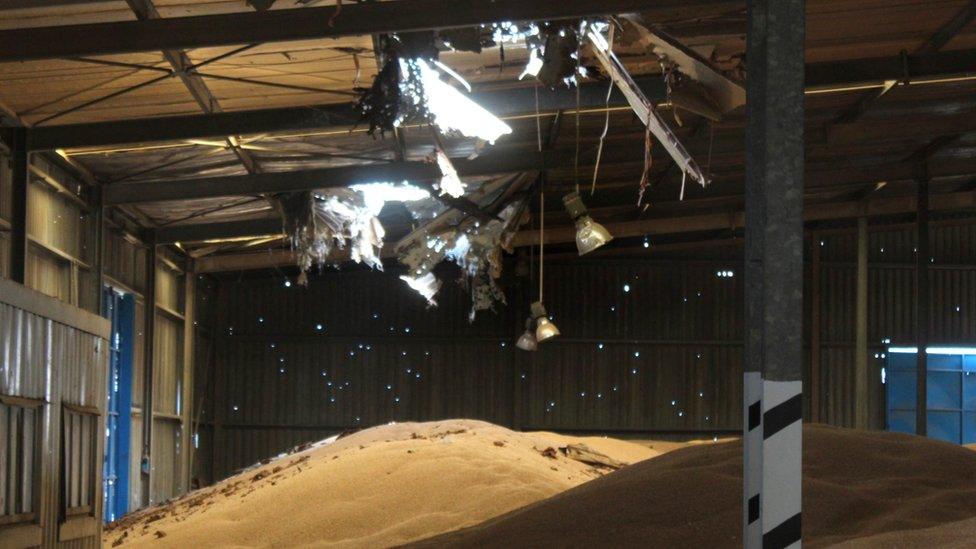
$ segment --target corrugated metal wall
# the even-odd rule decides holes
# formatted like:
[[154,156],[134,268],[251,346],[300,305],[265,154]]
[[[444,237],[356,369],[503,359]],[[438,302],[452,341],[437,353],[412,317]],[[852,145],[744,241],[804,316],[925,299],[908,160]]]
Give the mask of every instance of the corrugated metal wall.
[[[86,325],[100,326],[99,336],[2,302],[13,299],[15,293],[34,303],[43,304],[45,297],[5,281],[0,298],[0,394],[25,397],[43,400],[42,443],[40,506],[40,523],[44,531],[43,547],[100,547],[101,485],[101,466],[95,466],[94,496],[96,531],[95,535],[59,544],[58,538],[61,521],[61,473],[60,469],[62,404],[73,404],[99,409],[98,432],[104,432],[105,378],[108,363],[107,320],[86,318]],[[104,440],[98,435],[96,455],[102,455]]]
[[184,428],[189,411],[184,404],[188,394],[184,383],[184,292],[185,276],[168,261],[158,261],[155,275],[155,314],[152,375],[152,431],[150,494],[149,503],[159,503],[184,492],[188,483],[184,468],[186,442]]
[[192,441],[193,451],[190,455],[191,486],[200,486],[212,483],[214,479],[213,460],[213,439],[215,352],[214,332],[216,319],[217,281],[209,276],[198,275],[195,297],[194,349],[192,417]]
[[[811,246],[819,246],[822,263],[820,276],[822,313],[820,327],[822,342],[820,375],[821,384],[820,419],[825,422],[843,426],[854,426],[855,319],[854,315],[857,241],[855,232],[832,232],[814,237]],[[876,428],[884,428],[884,393],[880,373],[887,344],[914,344],[914,265],[916,245],[914,232],[910,227],[874,230],[869,235],[868,325],[871,425]],[[976,226],[970,220],[943,222],[932,230],[930,288],[932,315],[930,322],[931,344],[947,343],[976,346]]]
[[[197,431],[213,441],[200,445],[198,460],[212,459],[216,478],[300,442],[349,428],[398,421],[470,416],[520,428],[614,432],[677,432],[704,436],[740,428],[742,328],[742,284],[739,260],[611,260],[579,261],[547,264],[545,303],[564,336],[533,354],[514,350],[513,341],[521,329],[536,287],[524,278],[503,281],[510,305],[467,324],[468,296],[449,282],[439,296],[440,306],[431,310],[393,274],[358,270],[312,276],[310,288],[285,287],[283,278],[224,278],[220,280],[212,416],[203,420]],[[820,400],[816,405],[823,422],[852,426],[854,411],[854,326],[856,234],[850,229],[816,233],[808,245],[821,247],[819,273],[806,273],[820,278]],[[913,332],[913,231],[896,227],[871,231],[869,276],[870,394],[873,426],[883,428],[882,341],[910,342]],[[940,225],[933,229],[933,331],[938,341],[976,344],[976,223]],[[804,312],[809,330],[810,303]],[[811,374],[807,349],[807,382]]]
[[[181,493],[187,484],[187,428],[189,413],[184,350],[185,327],[184,310],[185,278],[178,263],[168,259],[159,261],[155,273],[157,302],[149,314],[159,328],[153,336],[153,357],[157,367],[153,369],[153,423],[144,420],[147,363],[145,355],[147,248],[118,227],[107,223],[103,241],[103,267],[106,283],[121,291],[136,294],[136,332],[133,369],[132,423],[129,502],[132,509]],[[30,241],[27,260],[26,285],[56,299],[96,313],[100,307],[100,291],[93,273],[95,224],[83,205],[53,188],[58,185],[70,189],[78,188],[78,182],[66,171],[41,156],[33,155],[28,199],[27,228]],[[0,150],[0,276],[7,276],[9,239],[5,231],[10,215],[10,171],[6,156]],[[144,449],[143,428],[149,424],[158,429],[160,438],[153,438],[152,448]],[[140,456],[152,455],[150,477],[141,473]]]
[[[94,226],[91,217],[79,203],[57,192],[37,178],[32,176],[28,189],[27,233],[31,243],[28,250],[26,285],[45,294],[88,310],[97,312],[99,305],[94,276],[92,272]],[[68,188],[74,188],[79,185],[68,173],[41,157],[32,157],[32,164],[53,180]]]

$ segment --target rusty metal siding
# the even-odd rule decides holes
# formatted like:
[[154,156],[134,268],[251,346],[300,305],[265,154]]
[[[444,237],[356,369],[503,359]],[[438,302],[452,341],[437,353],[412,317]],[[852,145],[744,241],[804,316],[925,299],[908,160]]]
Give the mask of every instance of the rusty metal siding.
[[[46,297],[11,283],[0,295],[0,393],[44,400],[40,434],[42,449],[39,509],[39,518],[43,531],[43,547],[100,547],[100,520],[96,519],[99,532],[95,535],[63,543],[58,541],[61,501],[61,417],[63,403],[96,407],[100,412],[97,433],[104,432],[104,401],[108,354],[108,321],[87,316],[86,325],[99,327],[97,335],[4,302],[4,298],[14,299],[16,294],[26,303],[39,307],[56,307],[45,303]],[[94,517],[101,517],[101,467],[96,465],[94,485]],[[103,440],[99,435],[95,455],[101,455]]]

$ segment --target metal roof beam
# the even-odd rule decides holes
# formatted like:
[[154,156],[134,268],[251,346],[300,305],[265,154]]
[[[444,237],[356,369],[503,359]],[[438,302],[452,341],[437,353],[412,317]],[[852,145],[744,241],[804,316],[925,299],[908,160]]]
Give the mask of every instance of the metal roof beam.
[[[359,117],[352,104],[333,104],[196,115],[162,117],[104,122],[34,127],[28,137],[28,147],[32,150],[67,149],[244,134],[254,134],[327,129],[333,127],[347,127],[356,124]],[[976,65],[976,50],[954,50],[932,54],[860,59],[808,64],[806,68],[806,84],[809,89],[899,79],[907,72],[913,80],[974,73]],[[533,87],[475,92],[472,98],[499,117],[533,112],[535,103]],[[573,90],[544,91],[540,96],[540,109],[546,112],[575,109],[576,95]],[[605,105],[606,82],[592,82],[581,85],[581,107],[598,108]],[[638,85],[651,101],[661,100],[666,96],[663,83],[657,75],[637,78]],[[628,103],[615,88],[610,106],[622,106]]]
[[[256,43],[263,43],[473,26],[503,21],[546,20],[634,12],[649,7],[647,0],[533,0],[495,0],[488,2],[481,0],[403,0],[395,2],[345,4],[340,9],[330,6],[145,20],[17,29],[0,31],[0,61],[18,61],[48,58],[114,54],[173,49],[185,49]],[[681,5],[687,2],[676,0],[658,0],[653,7],[663,4]]]
[[[222,136],[306,131],[355,126],[360,117],[352,103],[344,103],[218,113],[199,115],[186,115],[52,126],[39,126],[31,129],[28,146],[33,150],[65,149],[133,144],[149,142]],[[535,112],[534,87],[477,91],[470,98],[497,116],[509,116]],[[541,90],[539,96],[540,113],[576,109],[576,90],[560,89],[554,90]],[[602,108],[606,106],[606,82],[586,82],[580,86],[580,109]],[[666,93],[664,82],[658,75],[636,78],[637,85],[651,100],[664,100]],[[626,100],[616,88],[610,98],[610,107],[627,105]]]

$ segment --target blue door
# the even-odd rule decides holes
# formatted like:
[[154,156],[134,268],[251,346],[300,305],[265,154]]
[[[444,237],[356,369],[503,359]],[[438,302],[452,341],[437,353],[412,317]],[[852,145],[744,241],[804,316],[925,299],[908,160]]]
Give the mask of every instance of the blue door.
[[119,518],[128,511],[128,484],[131,414],[132,369],[133,353],[135,304],[133,295],[121,293],[106,287],[103,298],[103,312],[112,324],[107,392],[106,438],[103,471],[104,521],[110,522]]
[[[969,444],[976,442],[976,349],[962,348],[943,348],[929,347],[927,361],[927,432],[929,437],[955,443]],[[917,383],[916,370],[916,352],[914,348],[890,348],[886,358],[887,396],[887,426],[890,431],[914,433]]]

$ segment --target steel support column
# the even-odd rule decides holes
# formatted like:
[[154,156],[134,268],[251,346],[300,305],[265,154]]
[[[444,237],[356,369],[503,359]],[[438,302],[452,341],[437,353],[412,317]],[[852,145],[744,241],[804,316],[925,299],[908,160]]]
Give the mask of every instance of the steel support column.
[[29,173],[29,152],[27,146],[27,128],[6,128],[5,137],[10,153],[10,166],[12,174],[11,183],[11,224],[8,274],[10,279],[23,285],[26,280],[26,262],[28,246],[27,231],[27,220]]
[[855,349],[855,427],[859,429],[869,429],[868,380],[868,243],[869,238],[867,218],[862,216],[858,221],[856,284],[856,305],[855,324],[856,328]]
[[144,365],[143,427],[143,452],[141,460],[141,476],[143,500],[142,505],[149,505],[154,503],[152,494],[153,484],[152,444],[154,425],[154,416],[153,412],[154,402],[154,360],[156,312],[156,286],[157,250],[155,233],[151,233],[146,243],[147,249],[145,266],[144,313]]
[[804,28],[804,0],[748,0],[748,49],[745,212],[745,268],[746,336],[744,356],[743,447],[744,456],[743,533],[745,548],[799,547],[801,537],[802,385],[803,170]]
[[931,258],[929,242],[929,177],[924,165],[917,182],[917,244],[915,268],[916,280],[915,305],[916,316],[915,320],[916,344],[918,349],[917,358],[916,435],[927,436],[927,349],[929,338],[929,329],[930,309],[928,271]]
[[195,364],[196,318],[196,275],[192,266],[192,262],[188,261],[184,276],[183,364],[182,395],[182,407],[180,411],[182,418],[181,441],[183,452],[181,468],[182,472],[181,482],[183,492],[187,492],[193,489],[191,485],[194,449],[192,445],[194,433],[196,427],[193,420],[195,414],[193,393],[194,389],[193,385]]
[[821,401],[822,397],[821,362],[821,276],[822,272],[820,234],[814,231],[811,235],[811,270],[810,283],[811,287],[810,294],[811,303],[810,332],[810,361],[811,365],[810,386],[808,390],[808,396],[810,403],[810,422],[821,422]]
[[90,202],[92,220],[93,224],[92,235],[94,248],[93,253],[92,271],[95,281],[93,290],[95,302],[100,308],[100,314],[106,317],[105,301],[102,297],[104,278],[104,243],[105,225],[102,186],[92,187],[92,194]]

